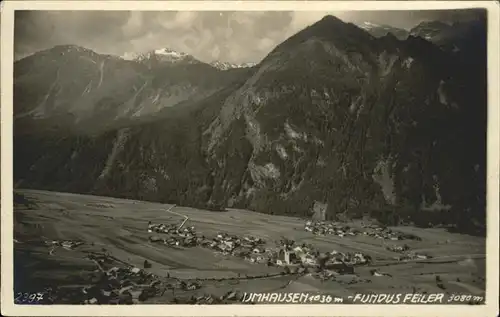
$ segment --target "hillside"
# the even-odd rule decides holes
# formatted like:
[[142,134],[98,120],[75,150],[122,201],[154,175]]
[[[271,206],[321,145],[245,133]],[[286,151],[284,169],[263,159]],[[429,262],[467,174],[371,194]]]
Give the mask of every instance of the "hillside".
[[[377,38],[359,27],[328,16],[291,37],[273,50],[261,63],[252,68],[221,71],[203,63],[145,67],[139,63],[108,57],[109,75],[100,69],[102,56],[94,57],[97,64],[71,63],[74,84],[69,80],[42,80],[41,76],[65,74],[64,58],[55,58],[52,63],[44,63],[44,51],[16,64],[15,113],[22,114],[42,108],[52,110],[44,122],[26,116],[16,121],[14,172],[17,186],[149,200],[217,210],[226,207],[238,207],[271,214],[309,216],[314,202],[326,203],[328,217],[351,217],[371,210],[395,210],[402,215],[423,213],[429,210],[445,211],[445,221],[466,229],[476,222],[485,224],[486,112],[486,78],[485,37],[474,36],[475,47],[457,54],[414,35],[402,41],[390,34]],[[70,125],[64,126],[61,117],[88,118],[77,134]],[[90,97],[81,97],[86,85],[94,87]]]
[[186,104],[203,99],[237,80],[246,70],[237,70],[230,72],[223,72],[199,61],[194,62],[192,56],[187,56],[180,60],[167,60],[164,55],[150,54],[133,61],[114,56],[98,54],[88,49],[73,45],[62,45],[35,54],[16,62],[14,66],[15,78],[15,117],[20,126],[27,125],[26,129],[30,131],[36,126],[66,128],[86,132],[107,129],[114,126],[150,116],[155,116],[159,113],[180,104]]

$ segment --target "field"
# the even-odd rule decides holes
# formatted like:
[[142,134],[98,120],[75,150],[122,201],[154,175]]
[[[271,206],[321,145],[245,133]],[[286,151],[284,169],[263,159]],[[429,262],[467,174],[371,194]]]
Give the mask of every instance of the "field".
[[[44,287],[78,287],[91,280],[86,274],[95,270],[95,263],[86,259],[84,252],[104,252],[122,263],[143,269],[143,262],[148,259],[152,266],[144,270],[157,276],[173,278],[180,280],[202,280],[200,289],[183,291],[186,295],[211,294],[222,295],[234,290],[241,292],[310,292],[326,293],[346,298],[357,293],[442,293],[484,296],[485,284],[485,239],[448,232],[443,229],[424,229],[409,227],[398,227],[393,229],[421,236],[422,241],[404,241],[413,251],[432,255],[431,259],[400,262],[393,259],[397,254],[386,249],[387,244],[402,243],[402,241],[387,241],[366,236],[342,237],[331,235],[318,236],[304,230],[304,219],[275,216],[239,210],[230,210],[226,212],[213,212],[182,207],[171,208],[175,213],[189,217],[186,226],[194,226],[198,233],[210,237],[222,232],[243,236],[248,235],[260,237],[272,244],[284,237],[311,244],[321,251],[360,252],[371,256],[374,261],[369,266],[356,267],[355,274],[340,275],[333,281],[322,281],[309,274],[293,275],[280,275],[282,268],[252,263],[230,255],[223,255],[202,247],[176,248],[149,242],[148,221],[159,223],[180,223],[184,218],[167,211],[171,206],[161,204],[103,197],[30,190],[16,190],[35,206],[18,206],[14,209],[15,292],[38,292]],[[69,250],[58,248],[52,250],[42,242],[52,240],[82,240],[85,244],[81,249]],[[169,303],[173,295],[169,291],[148,301],[148,303]],[[375,268],[391,276],[372,276],[370,271]],[[443,282],[441,289],[436,282],[436,276]],[[349,224],[355,228],[360,223],[354,222]],[[259,278],[250,277],[266,275],[270,276]]]

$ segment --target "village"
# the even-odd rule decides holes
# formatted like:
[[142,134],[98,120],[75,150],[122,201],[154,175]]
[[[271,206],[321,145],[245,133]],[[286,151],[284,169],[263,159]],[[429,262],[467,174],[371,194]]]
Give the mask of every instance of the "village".
[[364,235],[378,239],[397,241],[402,240],[422,240],[417,236],[394,231],[388,228],[381,227],[373,224],[363,224],[363,230],[356,229],[349,226],[333,222],[317,221],[307,221],[304,230],[317,235],[335,235],[340,237]]
[[[342,271],[348,266],[365,265],[373,262],[371,257],[361,253],[343,253],[334,251],[322,253],[315,249],[312,245],[298,244],[294,241],[289,239],[283,239],[276,245],[272,246],[266,241],[260,238],[249,236],[241,237],[220,232],[216,237],[208,238],[203,235],[199,236],[196,232],[194,226],[179,228],[179,224],[155,224],[148,222],[148,233],[164,234],[163,237],[159,235],[153,235],[149,237],[149,242],[162,243],[171,247],[183,248],[200,246],[225,255],[236,256],[253,263],[261,263],[271,266],[280,266],[335,267]],[[374,225],[363,225],[362,229],[357,229],[337,223],[321,221],[316,222],[306,221],[304,229],[316,235],[324,235],[329,234],[344,237],[362,235],[379,239],[395,241],[410,240],[422,240],[417,236],[403,233]],[[411,252],[407,244],[403,246],[390,246],[386,247],[390,252],[400,253],[395,259],[401,261],[415,259],[429,259],[429,256]]]
[[[356,276],[356,267],[369,265],[373,263],[372,257],[361,252],[351,252],[345,253],[334,250],[321,252],[312,245],[298,242],[284,237],[279,241],[268,241],[258,237],[246,235],[239,236],[221,232],[211,237],[207,237],[197,232],[194,226],[184,226],[186,222],[162,224],[149,222],[147,228],[148,242],[179,250],[198,247],[208,249],[222,257],[237,257],[244,261],[258,265],[272,266],[281,269],[279,275],[302,275],[307,274],[322,281],[333,281],[340,275],[349,275]],[[158,276],[147,272],[152,265],[146,258],[142,268],[131,266],[105,252],[98,253],[92,252],[87,255],[87,259],[94,262],[97,268],[92,276],[93,285],[76,290],[65,290],[55,295],[61,302],[61,297],[70,303],[99,304],[131,304],[143,302],[151,298],[167,296],[171,301],[179,303],[225,303],[238,301],[240,294],[236,291],[231,291],[221,297],[201,292],[194,294],[197,290],[202,291],[203,283],[210,282],[210,279],[183,280],[170,275]],[[342,237],[364,235],[378,239],[393,240],[418,239],[418,237],[406,235],[376,226],[365,226],[361,230],[323,221],[316,222],[308,221],[304,225],[305,230],[314,234],[334,234]],[[430,258],[429,256],[411,252],[410,247],[405,245],[388,245],[386,249],[397,254],[392,260],[401,261]],[[57,248],[74,251],[86,243],[82,241],[45,241],[51,255]],[[375,277],[388,275],[373,268],[371,275]],[[261,276],[245,276],[246,279],[259,278],[272,278],[272,273]],[[358,282],[370,282],[369,280],[357,278]],[[357,283],[355,278],[348,283]],[[239,278],[232,277],[226,279],[234,280]],[[186,292],[192,294],[182,296]]]
[[[77,287],[46,288],[43,293],[43,302],[37,302],[48,304],[54,303],[65,304],[138,304],[153,298],[162,297],[168,303],[200,304],[229,303],[236,300],[240,297],[240,293],[232,291],[220,296],[202,293],[194,295],[194,291],[199,290],[202,286],[202,280],[185,280],[169,276],[159,276],[146,271],[151,265],[146,259],[144,263],[144,269],[128,265],[111,255],[104,252],[90,252],[85,259],[95,262],[96,268],[86,279],[88,285]],[[74,244],[74,248],[81,246]]]
[[219,233],[215,237],[209,238],[202,236],[198,236],[193,226],[181,229],[177,229],[175,225],[157,224],[148,223],[148,232],[153,233],[164,233],[164,238],[157,235],[150,236],[149,241],[158,243],[162,243],[171,247],[193,247],[198,246],[210,249],[223,255],[235,256],[250,262],[283,267],[287,270],[299,270],[304,271],[305,268],[335,268],[340,271],[349,270],[348,267],[368,264],[372,261],[371,257],[360,252],[356,253],[343,253],[335,251],[321,253],[311,245],[299,244],[292,240],[284,238],[274,246],[270,243],[260,238],[249,236],[242,236],[230,235],[226,233]]

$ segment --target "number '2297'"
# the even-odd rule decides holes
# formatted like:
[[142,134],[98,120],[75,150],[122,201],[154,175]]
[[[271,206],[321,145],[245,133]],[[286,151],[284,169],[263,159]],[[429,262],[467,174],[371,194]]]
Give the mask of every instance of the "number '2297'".
[[17,293],[15,298],[15,302],[16,304],[25,303],[34,303],[42,301],[44,298],[44,294],[42,293]]

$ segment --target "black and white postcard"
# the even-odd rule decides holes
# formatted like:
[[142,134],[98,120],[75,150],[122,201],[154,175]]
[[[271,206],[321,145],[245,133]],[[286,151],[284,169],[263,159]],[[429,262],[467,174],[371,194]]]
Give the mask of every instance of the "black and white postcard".
[[265,1],[6,1],[2,6],[2,314],[10,316],[154,316],[496,316],[498,312],[499,113],[498,74],[499,2]]

